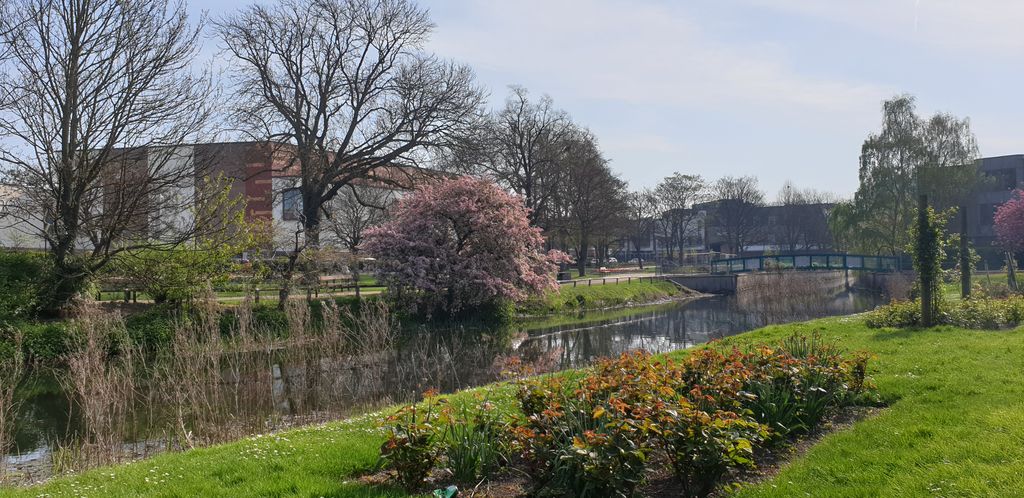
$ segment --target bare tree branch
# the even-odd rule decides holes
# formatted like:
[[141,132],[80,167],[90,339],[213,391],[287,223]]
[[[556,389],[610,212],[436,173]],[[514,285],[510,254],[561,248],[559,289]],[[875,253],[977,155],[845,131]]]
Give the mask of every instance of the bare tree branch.
[[201,174],[182,146],[200,138],[209,117],[208,97],[213,93],[208,74],[193,75],[190,66],[196,53],[200,26],[190,26],[183,4],[167,0],[14,0],[7,3],[10,8],[0,19],[0,38],[8,56],[0,65],[5,91],[0,96],[0,134],[9,138],[0,146],[5,181],[15,187],[19,195],[15,210],[17,217],[44,238],[52,253],[57,273],[55,304],[64,304],[82,280],[106,264],[116,253],[136,247],[177,244],[194,235],[198,220],[177,215],[192,209],[202,188],[195,181]]
[[[398,164],[410,166],[424,165],[432,152],[459,142],[477,121],[484,98],[469,67],[442,60],[423,51],[433,26],[426,11],[409,0],[284,0],[269,6],[258,4],[217,21],[216,29],[234,66],[235,120],[259,131],[267,138],[294,148],[294,164],[299,174],[305,246],[318,247],[319,228],[324,206],[351,182],[372,176],[376,170]],[[285,279],[291,278],[298,255],[295,250]]]

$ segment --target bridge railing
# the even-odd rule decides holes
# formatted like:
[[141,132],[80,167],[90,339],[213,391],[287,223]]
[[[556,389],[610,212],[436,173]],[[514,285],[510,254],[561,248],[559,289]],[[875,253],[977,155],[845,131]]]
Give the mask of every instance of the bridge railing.
[[860,255],[852,254],[831,253],[827,254],[777,255],[744,257],[715,260],[711,262],[711,273],[734,273],[771,270],[862,270],[876,272],[891,272],[902,271],[900,258],[892,256]]

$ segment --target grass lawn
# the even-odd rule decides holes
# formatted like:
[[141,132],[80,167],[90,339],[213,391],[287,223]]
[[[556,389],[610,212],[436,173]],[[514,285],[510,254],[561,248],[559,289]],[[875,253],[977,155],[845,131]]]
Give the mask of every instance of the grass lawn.
[[[865,350],[875,353],[870,372],[890,406],[875,417],[860,421],[848,430],[831,434],[786,466],[773,479],[738,490],[738,497],[851,496],[1022,496],[1024,488],[1024,330],[974,331],[943,327],[926,330],[868,330],[857,316],[770,327],[732,337],[725,343],[742,345],[778,341],[795,332],[819,332],[848,351]],[[351,482],[353,475],[372,469],[382,437],[374,428],[370,416],[343,422],[250,439],[209,449],[163,455],[130,465],[105,468],[55,480],[41,487],[6,491],[13,496],[64,495],[235,496],[402,496],[400,490],[364,487]],[[508,405],[510,392],[498,388],[498,403]]]

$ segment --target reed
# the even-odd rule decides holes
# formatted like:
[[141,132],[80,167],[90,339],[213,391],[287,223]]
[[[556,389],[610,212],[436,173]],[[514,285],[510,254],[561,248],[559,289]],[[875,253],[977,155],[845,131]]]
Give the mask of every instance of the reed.
[[[129,342],[121,315],[88,310],[74,323],[83,340],[67,359],[66,390],[73,394],[85,430],[82,438],[62,442],[52,456],[55,470],[69,471],[146,455],[152,452],[201,447],[302,424],[333,420],[388,404],[417,400],[426,389],[455,390],[498,379],[501,370],[494,361],[508,351],[508,336],[479,340],[478,333],[442,335],[431,332],[403,339],[401,346],[398,322],[384,301],[367,302],[352,310],[328,301],[314,308],[298,299],[286,304],[287,334],[278,333],[254,321],[254,301],[247,297],[236,309],[218,307],[212,295],[195,301],[190,309],[176,318],[170,346],[150,357]],[[235,314],[231,319],[222,319],[225,313]]]
[[147,426],[146,410],[137,410],[141,377],[148,367],[140,348],[132,344],[119,313],[105,313],[93,308],[83,308],[72,325],[82,340],[80,346],[67,357],[67,374],[60,379],[68,392],[73,393],[74,406],[78,407],[85,429],[85,434],[76,453],[78,457],[76,462],[67,467],[85,468],[122,460],[128,456],[124,442],[134,438],[134,428]]
[[[25,371],[25,360],[22,345],[22,336],[19,331],[14,333],[13,347],[0,358],[0,449],[4,453],[13,446],[14,424],[19,407],[14,393],[21,382]],[[6,479],[7,471],[5,459],[0,458],[0,482]]]

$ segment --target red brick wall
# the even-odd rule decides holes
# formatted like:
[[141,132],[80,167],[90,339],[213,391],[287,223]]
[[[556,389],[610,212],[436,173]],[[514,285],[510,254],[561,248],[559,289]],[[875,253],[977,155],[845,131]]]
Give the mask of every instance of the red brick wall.
[[225,177],[232,179],[232,195],[244,196],[246,203],[246,216],[248,220],[264,219],[269,220],[272,214],[272,192],[271,147],[265,143],[253,142],[238,142],[234,143],[218,143],[197,145],[195,150],[197,164],[201,168],[205,168],[213,178],[222,173]]

